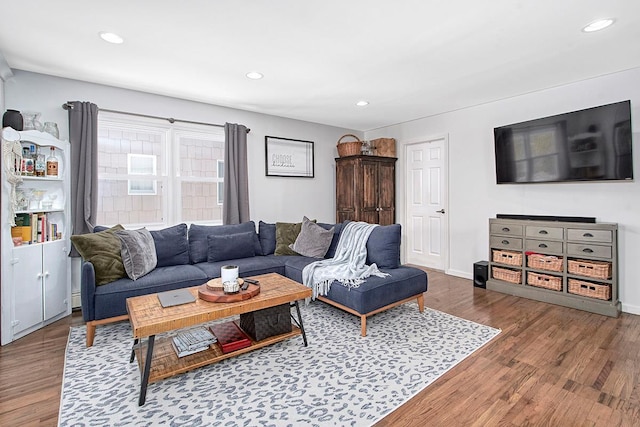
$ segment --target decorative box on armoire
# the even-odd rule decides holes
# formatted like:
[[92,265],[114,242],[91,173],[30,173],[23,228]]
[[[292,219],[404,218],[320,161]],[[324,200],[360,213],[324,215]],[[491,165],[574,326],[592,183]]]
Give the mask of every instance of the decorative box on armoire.
[[363,155],[351,156],[336,158],[336,222],[342,222],[347,220],[368,222],[374,224],[387,225],[395,223],[395,164],[398,158]]

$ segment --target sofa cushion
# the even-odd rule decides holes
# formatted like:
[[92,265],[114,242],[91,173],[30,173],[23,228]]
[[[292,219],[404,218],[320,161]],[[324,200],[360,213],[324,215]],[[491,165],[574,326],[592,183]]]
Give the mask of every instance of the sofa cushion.
[[335,253],[340,236],[340,233],[344,225],[350,221],[346,221],[342,223],[331,224],[323,223],[319,223],[320,226],[328,230],[332,228],[334,229],[333,233],[333,237],[330,245],[324,257],[325,258],[333,258],[335,255]]
[[239,277],[246,277],[269,273],[277,273],[285,276],[285,269],[284,264],[288,258],[304,258],[299,256],[276,256],[272,254],[267,256],[258,256],[247,258],[214,262],[204,262],[193,265],[202,270],[207,277],[212,278],[217,278],[221,276],[220,270],[222,266],[232,264],[238,266]]
[[95,269],[96,285],[103,285],[125,277],[126,273],[121,256],[121,243],[119,238],[115,234],[116,231],[125,229],[119,224],[111,228],[98,232],[79,235],[74,235],[70,238],[76,249],[83,259],[92,263]]
[[334,228],[326,229],[304,217],[300,232],[293,244],[289,245],[290,249],[301,255],[309,257],[321,258],[324,257],[332,241],[334,234]]
[[292,223],[276,222],[276,245],[274,253],[276,255],[299,255],[294,251],[288,246],[294,243],[301,230],[302,223]]
[[303,283],[302,276],[302,270],[309,264],[313,262],[321,260],[321,258],[316,258],[300,256],[289,256],[285,257],[281,257],[285,259],[285,270],[284,275],[289,278],[299,283]]
[[122,230],[114,232],[121,242],[121,255],[123,264],[128,277],[134,281],[153,270],[157,264],[157,258],[155,246],[153,238],[149,231],[144,228],[137,230]]
[[183,223],[174,226],[159,230],[151,230],[150,232],[154,240],[157,258],[157,267],[161,267],[173,265],[184,265],[190,263],[189,256],[189,246],[187,234],[187,225]]
[[272,224],[266,223],[260,220],[259,223],[259,238],[262,250],[262,255],[270,255],[274,253],[276,246],[276,223]]
[[214,235],[207,236],[208,242],[208,255],[207,262],[213,262],[241,258],[255,257],[254,237],[256,232],[245,232],[241,233]]
[[207,226],[192,224],[189,228],[188,234],[189,246],[189,254],[191,263],[207,262],[208,254],[208,241],[207,236],[212,235],[221,235],[248,232],[254,232],[254,250],[256,254],[262,254],[262,249],[256,231],[255,224],[252,220],[241,224],[211,226]]
[[192,265],[178,265],[174,266],[158,267],[146,275],[135,281],[126,277],[96,288],[94,298],[95,303],[94,314],[94,319],[102,319],[127,314],[126,299],[131,297],[155,293],[204,284],[208,279],[204,272]]
[[380,268],[387,268],[391,269],[398,268],[400,264],[401,224],[392,224],[385,226],[378,226],[374,228],[370,235],[366,245],[367,251],[367,259],[366,263],[370,265],[374,263]]
[[339,283],[334,281],[326,297],[331,300],[354,310],[363,315],[388,305],[417,295],[427,290],[427,274],[422,270],[411,267],[402,266],[394,269],[386,269],[380,270],[391,275],[383,278],[371,275],[365,282],[354,288],[349,288]]

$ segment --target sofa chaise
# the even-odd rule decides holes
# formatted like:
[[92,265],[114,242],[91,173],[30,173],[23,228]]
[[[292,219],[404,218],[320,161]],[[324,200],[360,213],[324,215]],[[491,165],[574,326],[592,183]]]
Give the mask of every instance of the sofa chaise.
[[[157,231],[151,231],[157,262],[150,272],[134,280],[120,273],[113,277],[105,277],[104,262],[97,268],[95,259],[80,252],[83,256],[81,276],[81,302],[82,314],[87,327],[86,344],[92,346],[97,326],[127,319],[126,299],[131,297],[200,285],[220,276],[221,266],[229,264],[238,265],[241,278],[268,273],[278,273],[302,284],[302,269],[319,258],[296,255],[280,255],[278,249],[282,244],[276,236],[279,226],[286,223],[271,224],[260,221],[257,232],[253,220],[241,224],[216,226],[191,225],[181,224]],[[367,264],[376,263],[382,272],[389,273],[387,277],[370,277],[358,287],[350,289],[335,283],[327,294],[317,299],[360,317],[361,321],[361,335],[365,337],[367,317],[411,300],[417,300],[420,312],[424,309],[423,293],[427,291],[427,274],[422,270],[400,264],[401,225],[394,225],[374,227],[367,242]],[[333,228],[333,237],[324,258],[333,258],[343,224],[320,224],[326,230]],[[112,238],[114,230],[96,226],[93,234],[83,236]],[[90,248],[95,252],[102,243],[91,242]],[[79,236],[74,236],[74,246],[78,246]],[[113,256],[117,258],[117,247],[112,247]],[[103,257],[106,250],[100,250]]]

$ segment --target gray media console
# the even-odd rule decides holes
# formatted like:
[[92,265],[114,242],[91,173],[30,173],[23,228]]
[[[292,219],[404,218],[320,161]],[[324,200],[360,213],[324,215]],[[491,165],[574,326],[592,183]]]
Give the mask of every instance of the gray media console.
[[617,223],[592,223],[503,219],[490,219],[489,274],[487,289],[614,317],[620,314],[621,305],[618,296],[617,235]]

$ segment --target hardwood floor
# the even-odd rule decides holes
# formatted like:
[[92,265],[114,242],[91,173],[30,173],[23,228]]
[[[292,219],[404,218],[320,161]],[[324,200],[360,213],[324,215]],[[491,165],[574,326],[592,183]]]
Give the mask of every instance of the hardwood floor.
[[[623,314],[617,319],[510,296],[473,287],[470,281],[429,270],[429,290],[425,296],[425,305],[460,317],[502,329],[501,334],[394,412],[379,422],[378,426],[574,426],[627,426],[640,425],[640,316]],[[57,422],[65,350],[69,326],[83,324],[79,312],[17,341],[0,348],[0,426],[55,426]]]

